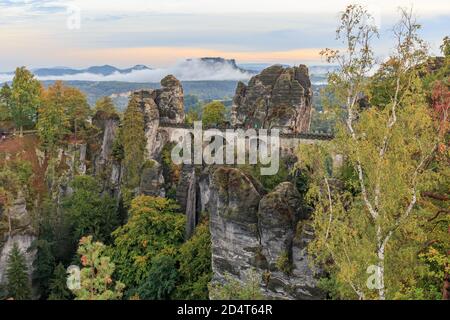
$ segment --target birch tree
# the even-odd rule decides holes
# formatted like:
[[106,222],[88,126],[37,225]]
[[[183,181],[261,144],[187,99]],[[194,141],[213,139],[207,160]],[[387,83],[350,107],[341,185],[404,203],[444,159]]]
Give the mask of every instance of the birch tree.
[[[337,64],[339,68],[337,72],[330,74],[328,90],[334,99],[330,105],[342,121],[337,125],[335,140],[328,146],[306,146],[299,151],[300,165],[314,176],[308,196],[315,206],[315,218],[316,238],[309,248],[321,263],[332,261],[333,281],[341,285],[340,296],[364,299],[379,299],[394,298],[396,292],[402,285],[398,280],[399,254],[404,253],[400,247],[408,235],[418,241],[423,236],[417,226],[419,222],[415,211],[420,192],[433,183],[433,174],[428,165],[432,159],[438,143],[419,77],[421,66],[426,58],[426,46],[417,34],[420,27],[416,22],[411,11],[400,9],[400,20],[393,30],[395,44],[390,57],[379,69],[374,76],[370,76],[376,65],[371,43],[378,36],[378,32],[369,13],[361,6],[350,4],[342,14],[341,23],[337,30],[337,39],[343,42],[343,50],[326,49],[321,52],[329,63]],[[330,171],[318,168],[322,163],[313,160],[319,153],[343,154],[346,165],[340,172],[341,176],[347,174],[346,179],[335,180],[330,177]]]

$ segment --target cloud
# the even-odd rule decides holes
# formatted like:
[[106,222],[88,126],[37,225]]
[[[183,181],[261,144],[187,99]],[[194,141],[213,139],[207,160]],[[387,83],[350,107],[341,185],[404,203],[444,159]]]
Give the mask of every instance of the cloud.
[[67,8],[67,1],[63,0],[0,0],[0,11],[1,13],[11,17],[17,16],[18,17],[23,18],[27,16],[32,16],[65,12]]
[[[117,72],[106,76],[90,73],[81,73],[72,75],[48,76],[37,77],[41,81],[49,80],[63,80],[68,81],[73,80],[96,81],[113,81],[136,82],[158,82],[167,75],[171,74],[183,81],[208,80],[246,80],[250,78],[252,74],[239,69],[227,63],[206,63],[199,59],[193,59],[180,62],[169,68],[161,68],[148,70],[135,70],[129,73],[121,73]],[[14,76],[11,74],[0,74],[0,82],[11,81]]]
[[[107,7],[102,1],[84,0],[74,0],[73,2],[84,10],[99,13],[107,11],[114,12],[151,12],[177,14],[213,14],[258,13],[284,13],[288,12],[305,13],[330,12],[336,13],[344,8],[351,1],[345,0],[329,0],[313,1],[283,0],[274,1],[272,0],[232,0],[222,1],[200,0],[129,0],[125,2],[118,0],[109,0]],[[430,0],[426,1],[412,0],[360,0],[355,2],[365,5],[379,8],[381,13],[388,13],[400,6],[409,6],[414,5],[417,11],[426,14],[435,14],[450,13],[450,9],[447,2],[442,0]]]
[[[2,48],[1,70],[8,70],[20,65],[36,66],[49,65],[71,65],[78,66],[107,63],[116,65],[149,64],[167,66],[182,58],[208,56],[210,51],[219,51],[221,56],[233,57],[241,61],[256,62],[268,62],[268,52],[270,62],[291,63],[306,62],[303,54],[295,56],[289,53],[299,49],[311,49],[340,46],[334,39],[339,13],[350,0],[325,0],[308,2],[295,0],[226,0],[126,0],[104,0],[0,0],[0,28],[7,28],[7,32],[0,32]],[[383,39],[374,43],[378,54],[385,55],[389,53],[391,41],[386,40],[393,23],[398,17],[397,6],[412,6],[424,28],[424,39],[430,43],[434,53],[439,53],[438,48],[449,27],[450,8],[448,1],[438,0],[421,1],[417,0],[358,0],[354,2],[368,5],[381,28]],[[65,9],[69,5],[79,6],[81,12],[81,28],[75,30],[67,28],[68,12],[56,12]],[[198,54],[185,54],[191,47],[203,50]],[[314,59],[317,64],[321,59],[316,55],[308,55],[308,60]],[[140,54],[146,48],[146,55]]]

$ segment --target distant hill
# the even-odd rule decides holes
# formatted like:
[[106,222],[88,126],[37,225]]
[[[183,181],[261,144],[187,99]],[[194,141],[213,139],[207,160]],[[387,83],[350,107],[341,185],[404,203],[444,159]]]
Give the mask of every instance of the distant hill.
[[[75,87],[79,89],[86,94],[89,103],[92,107],[98,99],[104,96],[110,96],[113,100],[119,110],[124,110],[128,104],[129,94],[132,91],[142,89],[155,89],[160,87],[160,83],[154,82],[144,83],[112,81],[64,81],[67,85]],[[234,96],[238,81],[228,80],[226,81],[182,81],[185,96],[191,95],[196,97],[202,101],[221,100],[225,102],[231,101]],[[323,85],[313,85],[313,89],[316,102],[319,94],[319,90]],[[53,80],[43,81],[44,86],[48,86],[54,83]]]
[[136,65],[130,68],[122,69],[109,65],[104,65],[102,66],[92,66],[88,68],[82,69],[76,69],[65,67],[61,67],[41,68],[33,69],[32,71],[36,76],[41,77],[61,76],[68,75],[73,75],[89,73],[90,74],[106,76],[111,75],[115,73],[124,74],[128,74],[134,71],[149,70],[153,70],[145,65]]
[[[200,101],[222,100],[229,105],[234,95],[238,80],[246,82],[253,76],[271,65],[266,63],[255,63],[239,64],[233,59],[226,59],[219,57],[206,57],[184,60],[171,67],[163,69],[153,69],[143,65],[136,65],[132,67],[121,69],[110,65],[96,66],[80,69],[62,67],[42,68],[32,69],[33,73],[47,86],[59,79],[64,81],[67,85],[76,87],[86,94],[89,104],[93,106],[98,99],[104,96],[110,96],[120,110],[124,110],[128,102],[128,98],[131,91],[146,88],[154,89],[160,87],[159,81],[168,74],[172,74],[182,81],[185,95],[195,96]],[[315,97],[319,95],[318,88],[326,83],[327,72],[333,71],[337,68],[333,66],[314,66],[308,66]],[[13,74],[9,72],[6,81],[11,81]],[[0,83],[2,78],[0,73]]]
[[[87,95],[89,104],[93,106],[98,99],[104,96],[110,96],[116,105],[120,110],[124,110],[128,102],[129,92],[140,89],[155,89],[160,87],[159,82],[147,82],[143,83],[114,81],[75,81],[64,81],[65,84],[78,88]],[[204,101],[217,100],[231,100],[234,95],[238,81],[228,80],[226,81],[182,81],[182,83],[185,95],[194,95],[200,100]],[[41,81],[46,87],[54,83],[54,80]]]

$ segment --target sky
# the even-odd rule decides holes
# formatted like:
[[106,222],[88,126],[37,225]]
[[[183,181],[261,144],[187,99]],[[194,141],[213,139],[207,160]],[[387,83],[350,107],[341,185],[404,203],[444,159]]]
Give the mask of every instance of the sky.
[[[335,41],[335,31],[340,13],[350,1],[332,0],[305,1],[301,0],[128,0],[0,0],[0,71],[9,71],[22,64],[31,68],[57,66],[83,67],[107,64],[124,67],[142,63],[151,67],[167,67],[187,58],[214,56],[236,59],[239,63],[256,63],[319,64],[324,63],[318,52],[325,47],[339,47],[340,43]],[[398,6],[412,7],[423,27],[422,36],[429,44],[433,52],[437,53],[443,37],[450,34],[450,0],[378,0],[355,2],[365,5],[374,16],[381,32],[381,39],[376,44],[377,53],[381,58],[389,53],[390,31],[398,16]]]

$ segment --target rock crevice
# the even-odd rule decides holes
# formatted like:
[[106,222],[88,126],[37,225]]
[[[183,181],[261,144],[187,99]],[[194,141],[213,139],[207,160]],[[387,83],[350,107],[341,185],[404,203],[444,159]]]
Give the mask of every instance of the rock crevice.
[[266,297],[280,299],[317,299],[322,297],[322,293],[317,289],[316,276],[309,265],[306,247],[312,236],[311,231],[308,227],[310,223],[310,213],[302,204],[301,196],[292,183],[286,182],[281,183],[270,193],[264,195],[253,179],[238,169],[234,168],[220,167],[211,175],[209,205],[211,238],[212,236],[212,264],[214,277],[213,281],[224,282],[227,273],[239,280],[244,281],[247,269],[255,269],[261,275],[261,288]]

